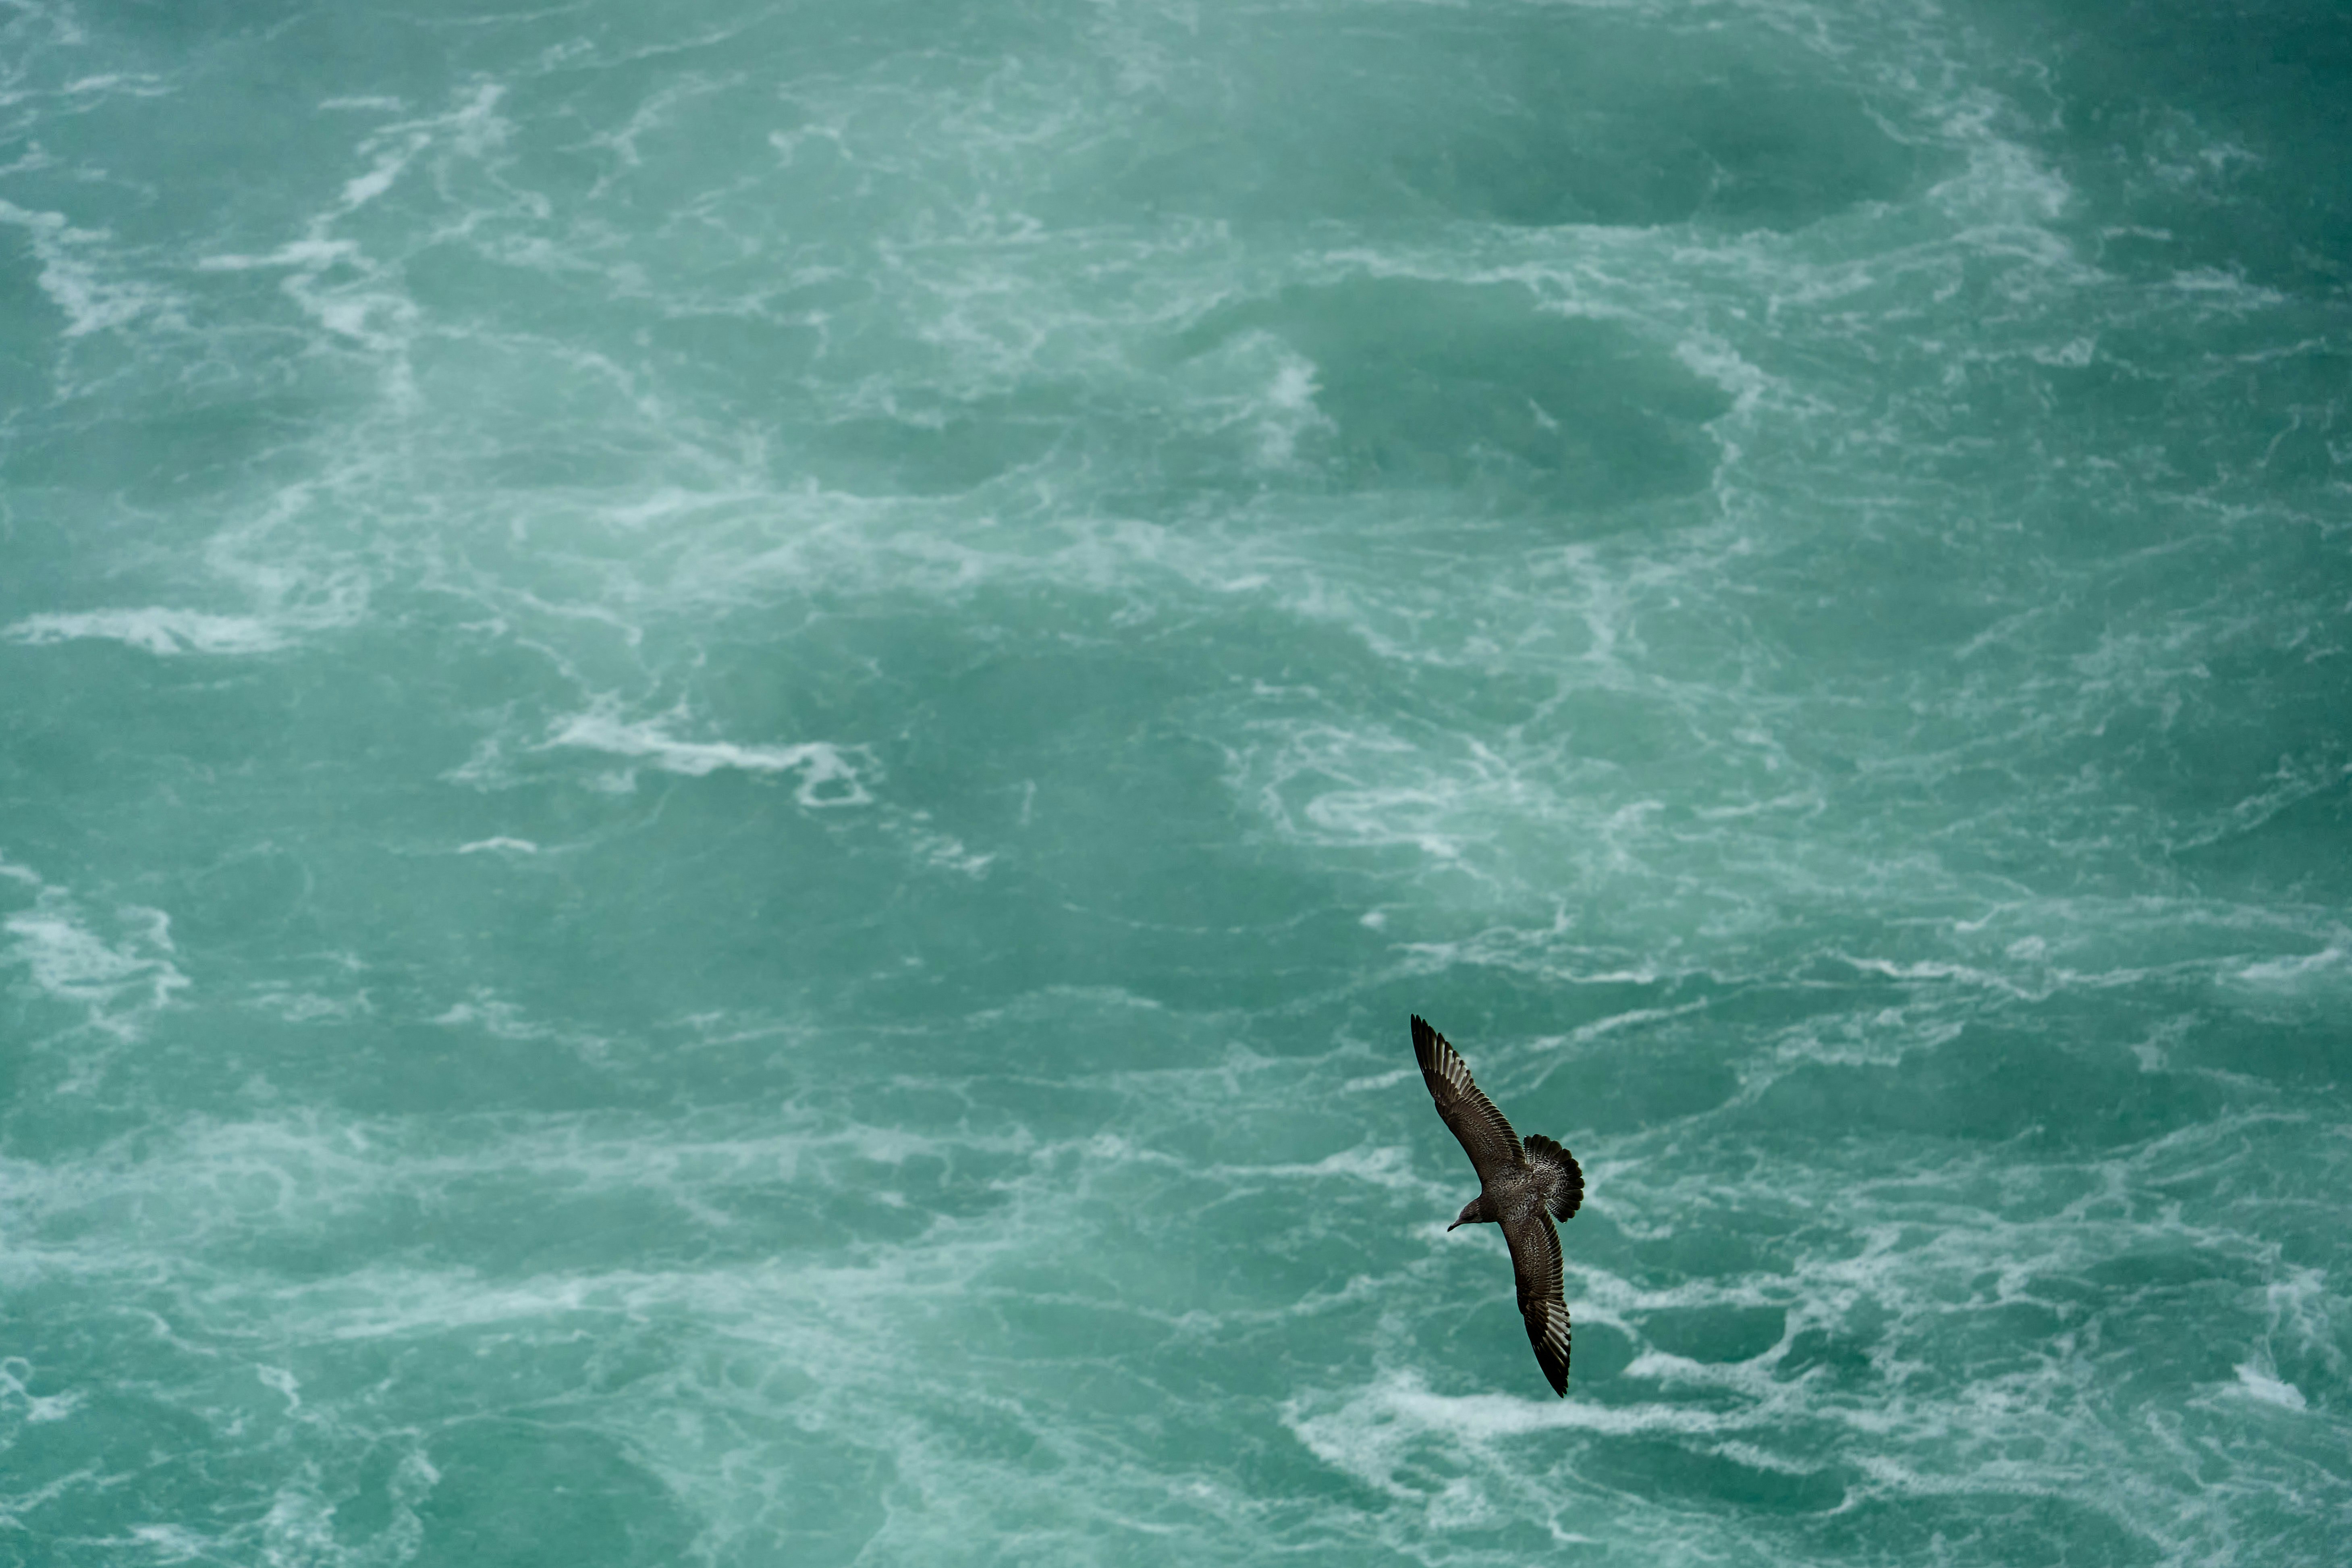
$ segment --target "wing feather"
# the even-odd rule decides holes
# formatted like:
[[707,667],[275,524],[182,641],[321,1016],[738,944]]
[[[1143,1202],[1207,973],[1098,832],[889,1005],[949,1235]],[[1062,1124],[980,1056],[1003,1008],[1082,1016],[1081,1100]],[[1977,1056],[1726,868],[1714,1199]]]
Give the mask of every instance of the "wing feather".
[[1502,1224],[1513,1261],[1517,1302],[1538,1363],[1556,1393],[1564,1397],[1569,1381],[1570,1337],[1570,1318],[1562,1292],[1562,1260],[1557,1232],[1549,1216],[1538,1206],[1531,1205]]
[[1464,1147],[1484,1187],[1496,1173],[1517,1167],[1523,1161],[1520,1142],[1506,1118],[1475,1083],[1465,1062],[1443,1037],[1417,1015],[1411,1021],[1416,1058],[1439,1114]]

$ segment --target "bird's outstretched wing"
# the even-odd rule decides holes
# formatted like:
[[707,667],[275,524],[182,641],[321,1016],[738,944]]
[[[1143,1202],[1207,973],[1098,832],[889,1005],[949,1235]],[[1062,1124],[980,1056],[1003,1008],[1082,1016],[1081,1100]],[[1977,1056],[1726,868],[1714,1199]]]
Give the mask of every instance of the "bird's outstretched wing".
[[[1521,1143],[1507,1121],[1475,1085],[1465,1061],[1437,1031],[1416,1015],[1412,1018],[1412,1031],[1418,1062],[1439,1114],[1463,1145],[1484,1187],[1496,1173],[1516,1167],[1522,1160]],[[1558,1253],[1555,1237],[1553,1252],[1556,1275]]]
[[1541,1208],[1530,1205],[1520,1217],[1502,1225],[1513,1261],[1517,1302],[1536,1358],[1554,1391],[1564,1398],[1569,1380],[1571,1327],[1562,1291],[1562,1259],[1556,1228]]

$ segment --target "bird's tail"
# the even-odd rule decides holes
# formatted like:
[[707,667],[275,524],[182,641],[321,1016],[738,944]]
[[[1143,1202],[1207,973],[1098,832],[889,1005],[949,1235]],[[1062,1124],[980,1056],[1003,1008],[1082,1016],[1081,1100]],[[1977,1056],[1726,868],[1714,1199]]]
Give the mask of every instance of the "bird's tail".
[[1571,1217],[1579,1211],[1584,1195],[1584,1182],[1580,1167],[1572,1154],[1564,1146],[1546,1136],[1538,1134],[1525,1138],[1523,1145],[1528,1162],[1543,1173],[1546,1203],[1552,1215],[1561,1221]]

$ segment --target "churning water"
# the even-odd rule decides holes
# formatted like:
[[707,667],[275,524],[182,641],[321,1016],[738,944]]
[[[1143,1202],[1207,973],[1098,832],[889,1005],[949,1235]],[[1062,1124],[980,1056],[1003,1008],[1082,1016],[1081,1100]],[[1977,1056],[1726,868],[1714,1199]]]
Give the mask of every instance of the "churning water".
[[[2313,4],[1983,0],[571,0],[542,5],[6,0],[0,39],[0,1560],[28,1564],[2274,1564],[2340,1561],[2352,1512],[2352,11]],[[1563,1236],[1577,1349],[1566,1402],[1542,1385],[1492,1228],[1442,1231],[1475,1183],[1411,1067],[1410,1012],[1444,1028],[1518,1126],[1570,1143],[1592,1194]]]

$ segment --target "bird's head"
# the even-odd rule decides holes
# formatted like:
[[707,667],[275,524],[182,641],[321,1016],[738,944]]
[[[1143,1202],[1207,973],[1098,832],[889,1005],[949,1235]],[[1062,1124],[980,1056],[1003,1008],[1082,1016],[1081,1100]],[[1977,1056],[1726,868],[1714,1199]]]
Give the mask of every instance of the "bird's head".
[[1481,1212],[1482,1198],[1474,1199],[1464,1206],[1454,1222],[1447,1227],[1448,1231],[1466,1224],[1480,1223],[1488,1217]]

